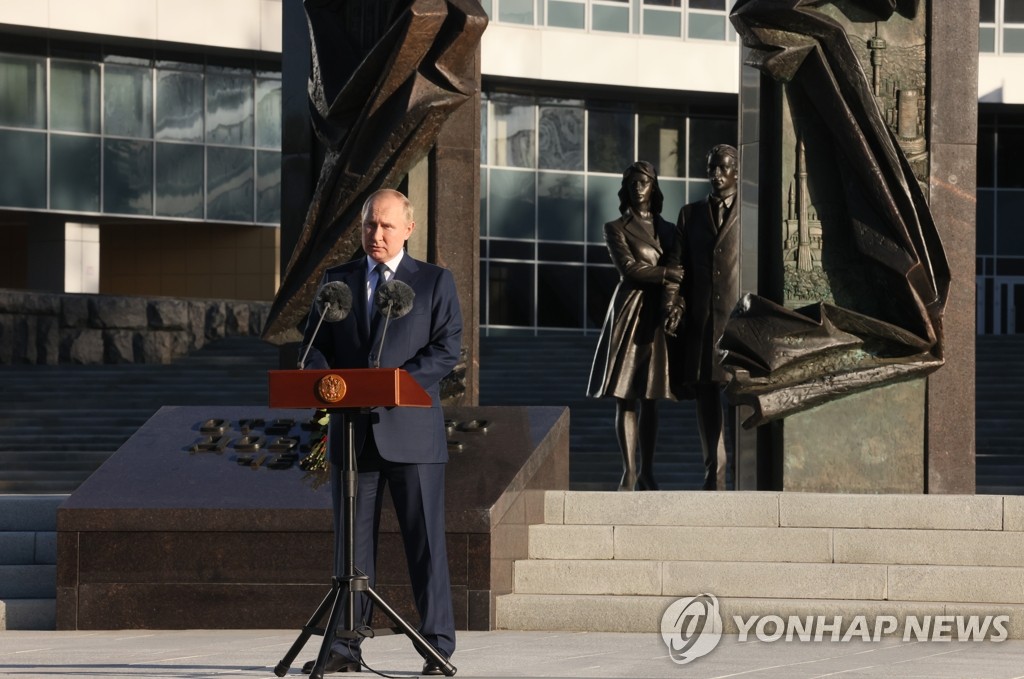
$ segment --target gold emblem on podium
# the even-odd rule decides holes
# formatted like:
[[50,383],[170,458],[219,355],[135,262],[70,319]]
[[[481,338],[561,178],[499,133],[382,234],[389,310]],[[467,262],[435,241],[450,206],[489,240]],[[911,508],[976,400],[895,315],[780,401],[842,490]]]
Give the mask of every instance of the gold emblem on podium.
[[344,380],[340,376],[333,374],[327,374],[318,381],[316,387],[319,398],[328,403],[337,403],[343,399],[347,390],[347,386]]

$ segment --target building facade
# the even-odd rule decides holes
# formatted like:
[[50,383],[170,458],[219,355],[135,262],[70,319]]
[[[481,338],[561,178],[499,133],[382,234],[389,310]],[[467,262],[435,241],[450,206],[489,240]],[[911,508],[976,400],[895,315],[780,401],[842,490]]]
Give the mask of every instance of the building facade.
[[[0,0],[0,255],[0,288],[270,300],[279,282],[281,154],[281,13],[283,0],[40,0],[30,3]],[[703,156],[714,143],[736,143],[740,47],[727,18],[731,0],[484,0],[491,22],[482,42],[480,320],[483,334],[596,333],[617,278],[603,242],[602,224],[616,217],[621,172],[634,159],[650,160],[658,170],[668,220],[707,191]],[[1024,308],[1023,172],[1012,156],[1024,143],[1024,0],[981,0],[977,236],[977,332],[1017,333],[1016,308]]]

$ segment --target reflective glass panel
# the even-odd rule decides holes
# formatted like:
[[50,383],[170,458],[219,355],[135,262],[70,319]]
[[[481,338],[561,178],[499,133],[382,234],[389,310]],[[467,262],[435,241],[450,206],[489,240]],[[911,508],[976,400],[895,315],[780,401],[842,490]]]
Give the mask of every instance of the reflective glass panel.
[[488,267],[488,285],[487,298],[489,309],[489,323],[494,325],[533,326],[534,274],[534,265],[525,263],[508,263],[491,261]]
[[977,136],[977,187],[992,187],[996,186],[994,177],[995,167],[995,140],[996,132],[995,128],[989,125],[979,125]]
[[488,235],[492,237],[516,238],[535,239],[535,173],[520,171],[492,169],[488,194],[490,214]]
[[543,106],[539,106],[539,167],[546,169],[583,170],[584,111],[581,107]]
[[1024,230],[1020,224],[1020,217],[1024,212],[1024,191],[1000,191],[996,200],[997,209],[996,213],[998,226],[996,239],[997,254],[1002,257],[1009,255],[1024,256]]
[[645,9],[643,13],[643,34],[672,37],[677,37],[681,36],[682,15],[678,12],[653,10]]
[[689,0],[688,5],[690,9],[709,10],[713,10],[726,11],[726,0]]
[[5,172],[0,185],[0,205],[11,207],[38,208],[46,208],[46,135],[42,133],[0,130],[0,167],[17,168],[17,172]]
[[581,29],[585,28],[585,4],[574,2],[565,2],[557,0],[549,0],[547,7],[547,26]]
[[50,127],[55,130],[94,133],[100,133],[100,73],[98,64],[82,62],[53,60],[51,64],[51,89]]
[[207,147],[207,219],[212,220],[237,221],[253,222],[254,196],[254,181],[253,152],[249,150],[218,147]]
[[980,0],[980,6],[979,19],[981,23],[995,23],[995,0]]
[[1004,14],[1004,21],[1008,23],[1024,23],[1024,2],[1021,0],[1003,0]]
[[499,0],[498,8],[499,12],[498,20],[502,22],[525,24],[532,25],[534,22],[534,0]]
[[45,62],[44,58],[7,54],[0,54],[0,125],[26,128],[41,129],[45,128],[45,103],[46,89]]
[[99,192],[100,178],[100,137],[59,135],[55,134],[50,137],[50,209],[90,212],[98,212],[100,208]]
[[724,15],[714,15],[694,13],[688,14],[688,22],[687,37],[691,39],[726,40],[726,20]]
[[108,64],[105,68],[104,79],[104,134],[148,139],[152,137],[152,78],[150,69]]
[[104,196],[103,211],[107,213],[152,215],[153,203],[153,146],[152,142],[134,141],[118,139],[106,139],[104,143],[104,175],[103,192]]
[[625,33],[629,33],[629,9],[626,7],[617,7],[601,5],[592,5],[592,30],[605,31]]
[[994,255],[994,208],[995,192],[991,190],[977,190],[977,197],[976,220],[977,225],[976,246],[978,255]]
[[655,165],[659,177],[685,177],[685,119],[679,116],[640,114],[638,118],[638,157]]
[[644,5],[653,6],[676,7],[681,7],[681,0],[643,0]]
[[633,113],[625,110],[621,111],[593,110],[589,110],[588,150],[588,169],[592,172],[609,172],[621,174],[634,160],[633,155],[634,150]]
[[612,266],[588,266],[586,270],[587,299],[586,304],[586,328],[598,328],[602,326],[611,298],[620,278],[618,273]]
[[156,146],[156,214],[163,216],[200,219],[203,215],[204,149],[199,145],[159,143]]
[[1020,53],[1024,52],[1024,29],[1008,29],[1003,30],[1003,53]]
[[662,216],[667,220],[674,223],[676,222],[681,209],[686,203],[686,181],[666,178],[659,178],[659,185],[664,197]]
[[1024,148],[1024,128],[1004,127],[999,127],[997,153],[997,185],[1002,188],[1024,188],[1024,163],[1020,162],[1018,149]]
[[979,27],[979,52],[986,53],[991,53],[995,52],[995,37],[996,35],[994,27]]
[[281,153],[269,151],[257,151],[257,221],[263,223],[280,223],[281,195]]
[[538,238],[542,240],[574,241],[581,242],[585,239],[584,224],[584,179],[582,175],[541,172],[538,178]]
[[622,176],[589,176],[587,180],[588,190],[586,199],[587,203],[587,241],[595,243],[605,243],[603,227],[605,223],[618,219],[620,215],[618,193],[622,184]]
[[252,77],[217,73],[207,73],[206,80],[207,100],[206,139],[208,143],[248,146],[253,145],[253,101],[254,95]]
[[204,138],[203,116],[204,108],[204,88],[203,73],[157,70],[156,138],[162,140],[202,142]]
[[515,98],[520,101],[491,101],[491,108],[493,114],[492,147],[489,157],[492,165],[516,167],[535,167],[534,154],[535,108],[530,100]]
[[737,133],[737,121],[709,118],[691,118],[688,159],[688,176],[692,178],[707,178],[707,152],[717,144],[728,144],[736,147]]
[[280,80],[259,79],[256,86],[256,145],[261,148],[280,149],[281,145],[281,127],[282,93]]
[[546,264],[538,264],[537,271],[538,326],[552,328],[577,328],[583,325],[583,291],[585,268],[581,266],[570,266]]

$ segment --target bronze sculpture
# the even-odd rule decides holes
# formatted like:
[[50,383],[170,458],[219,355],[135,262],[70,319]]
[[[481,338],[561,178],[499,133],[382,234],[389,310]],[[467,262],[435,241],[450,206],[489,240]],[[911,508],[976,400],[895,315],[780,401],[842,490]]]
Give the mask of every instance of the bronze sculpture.
[[636,161],[624,171],[619,196],[621,217],[604,225],[605,238],[612,261],[621,277],[610,301],[595,354],[587,392],[588,397],[614,397],[616,401],[616,436],[623,459],[623,474],[618,489],[624,491],[658,489],[652,472],[658,422],[657,399],[673,398],[668,376],[668,351],[663,319],[663,296],[666,283],[678,284],[684,277],[680,265],[666,266],[662,260],[673,239],[673,225],[661,217],[663,199],[654,167],[646,161]]
[[681,285],[671,285],[666,288],[668,311],[666,331],[680,334],[679,347],[673,351],[673,382],[677,393],[695,398],[705,471],[702,488],[706,490],[725,490],[727,457],[725,446],[723,407],[721,389],[728,377],[719,363],[716,347],[739,295],[738,265],[739,249],[739,211],[737,203],[738,155],[734,147],[722,144],[714,147],[707,153],[707,173],[712,189],[711,196],[684,206],[677,221],[675,245],[667,261],[671,265],[682,264],[687,274]]
[[750,51],[746,62],[782,84],[802,108],[793,114],[825,141],[831,171],[837,176],[829,188],[837,207],[828,223],[822,222],[824,242],[833,242],[834,259],[823,267],[835,297],[795,310],[753,294],[742,299],[720,342],[725,368],[734,375],[726,390],[733,402],[749,405],[754,412],[743,425],[752,426],[795,413],[845,394],[926,375],[943,364],[942,319],[950,283],[949,267],[925,196],[899,139],[879,107],[871,82],[843,25],[828,12],[856,13],[859,21],[888,21],[895,13],[912,19],[918,11],[919,0],[863,0],[832,4],[816,0],[738,0],[730,18]]
[[308,91],[314,130],[327,152],[301,235],[296,244],[264,328],[263,338],[278,343],[298,339],[298,329],[309,309],[318,282],[325,268],[343,263],[359,250],[360,208],[367,197],[380,188],[396,188],[407,172],[429,152],[450,113],[477,94],[477,81],[459,75],[466,61],[473,56],[488,18],[477,0],[375,0],[371,2],[347,2],[343,0],[304,0],[310,30],[312,66]]

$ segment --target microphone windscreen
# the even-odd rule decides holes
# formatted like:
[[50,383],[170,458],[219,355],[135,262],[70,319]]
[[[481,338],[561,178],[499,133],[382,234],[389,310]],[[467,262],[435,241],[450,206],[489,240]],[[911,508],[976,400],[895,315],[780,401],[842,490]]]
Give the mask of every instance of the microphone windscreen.
[[336,322],[344,319],[351,310],[353,301],[351,289],[344,283],[340,281],[333,281],[325,284],[318,290],[316,301],[320,312],[325,322]]
[[387,314],[390,308],[390,319],[401,318],[412,310],[415,293],[409,285],[399,280],[392,280],[378,287],[375,297],[375,301],[381,314]]

